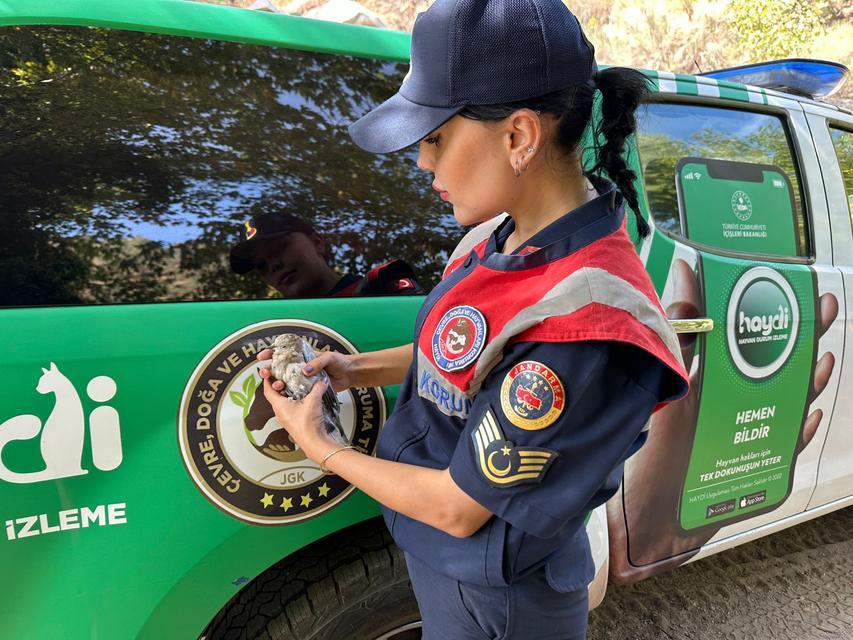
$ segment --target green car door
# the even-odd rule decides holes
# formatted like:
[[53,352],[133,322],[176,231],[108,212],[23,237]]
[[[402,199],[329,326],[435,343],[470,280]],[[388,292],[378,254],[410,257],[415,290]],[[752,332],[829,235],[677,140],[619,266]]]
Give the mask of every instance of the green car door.
[[659,233],[645,253],[650,272],[662,275],[656,280],[664,307],[671,318],[699,319],[691,333],[681,333],[682,354],[691,376],[691,392],[684,400],[653,417],[648,445],[627,463],[623,484],[628,560],[620,578],[635,579],[687,561],[707,544],[804,511],[817,481],[817,460],[832,414],[838,378],[835,366],[843,353],[843,287],[828,250],[829,231],[822,190],[805,188],[821,178],[812,161],[816,158],[799,103],[776,97],[771,108],[662,95],[648,106],[639,126],[638,145],[645,197]]
[[[5,345],[0,356],[0,522],[4,523],[0,565],[15,593],[0,605],[3,638],[193,638],[245,582],[303,546],[378,514],[376,505],[335,476],[324,476],[269,420],[272,412],[260,392],[255,355],[280,333],[299,333],[318,350],[367,351],[409,343],[421,295],[394,295],[396,281],[402,294],[434,284],[459,234],[450,210],[439,205],[409,152],[377,159],[350,144],[345,125],[395,91],[407,69],[408,35],[182,2],[100,3],[8,2],[2,7],[2,147],[0,330]],[[274,266],[253,262],[248,273],[236,273],[229,260],[231,247],[253,235],[253,221],[262,214],[297,217],[306,225],[301,232],[279,233],[276,240],[290,242]],[[344,427],[355,442],[370,452],[397,393],[392,389],[356,389],[340,394]],[[359,295],[329,297],[329,278],[338,290]]]

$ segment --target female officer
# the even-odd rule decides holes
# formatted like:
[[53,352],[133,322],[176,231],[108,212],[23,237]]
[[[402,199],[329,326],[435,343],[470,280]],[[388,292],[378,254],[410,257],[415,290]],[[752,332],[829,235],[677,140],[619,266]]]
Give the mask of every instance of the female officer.
[[[624,199],[637,212],[634,176],[620,156],[635,125],[634,112],[646,88],[642,75],[622,68],[597,72],[593,51],[577,21],[560,0],[438,0],[414,23],[410,71],[397,94],[349,127],[355,143],[372,152],[393,152],[420,141],[418,166],[434,175],[433,185],[461,225],[477,225],[454,252],[440,284],[428,296],[416,320],[414,345],[352,356],[326,353],[305,367],[306,374],[326,369],[335,390],[403,382],[396,408],[384,427],[375,458],[333,441],[322,428],[320,384],[300,403],[279,396],[282,385],[262,369],[265,393],[278,418],[308,457],[378,500],[394,540],[402,547],[422,617],[425,640],[585,638],[588,584],[594,575],[584,518],[618,489],[624,460],[643,445],[649,414],[685,393],[687,384],[676,339],[626,231]],[[596,90],[603,99],[596,172],[604,169],[616,185],[582,171],[580,141],[590,119]],[[646,223],[637,215],[638,232],[648,234]]]

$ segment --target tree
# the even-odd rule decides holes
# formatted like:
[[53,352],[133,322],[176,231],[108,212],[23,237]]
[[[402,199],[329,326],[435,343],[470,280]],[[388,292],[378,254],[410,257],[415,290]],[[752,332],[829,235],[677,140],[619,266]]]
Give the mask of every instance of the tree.
[[806,49],[813,40],[824,32],[827,4],[820,0],[731,0],[727,30],[730,56],[734,59],[741,59],[750,61],[765,60],[788,57]]
[[[415,166],[411,153],[376,157],[351,144],[346,125],[395,91],[409,65],[251,45],[132,32],[72,27],[15,27],[0,34],[0,90],[0,219],[18,235],[0,241],[0,267],[11,265],[20,276],[14,288],[6,278],[0,286],[0,303],[42,304],[46,298],[33,292],[50,289],[52,302],[123,302],[159,299],[206,299],[268,296],[268,289],[256,278],[235,275],[227,266],[228,249],[238,238],[242,223],[257,212],[284,209],[308,219],[332,246],[336,265],[342,272],[360,272],[396,256],[409,260],[426,286],[436,281],[459,232],[449,212],[432,197],[428,177]],[[23,286],[38,279],[41,285]]]

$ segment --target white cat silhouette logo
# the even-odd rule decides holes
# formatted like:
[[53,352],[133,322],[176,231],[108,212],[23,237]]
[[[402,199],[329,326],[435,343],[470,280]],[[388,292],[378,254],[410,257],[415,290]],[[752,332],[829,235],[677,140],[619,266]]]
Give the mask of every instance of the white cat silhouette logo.
[[[85,416],[79,394],[69,379],[51,361],[49,369],[42,368],[42,373],[35,390],[41,394],[54,393],[55,405],[44,424],[37,416],[27,414],[13,417],[0,424],[0,480],[19,484],[61,479],[86,474],[89,470],[82,468],[82,455],[85,437]],[[121,436],[118,411],[110,406],[98,406],[89,414],[89,429],[94,466],[101,470],[109,471],[118,467],[122,460]],[[41,433],[40,450],[46,468],[39,471],[20,472],[9,469],[3,462],[3,448],[12,441],[29,440],[36,438]],[[87,395],[93,402],[104,403],[110,401],[115,395],[117,388],[115,381],[107,376],[97,376],[87,384]]]

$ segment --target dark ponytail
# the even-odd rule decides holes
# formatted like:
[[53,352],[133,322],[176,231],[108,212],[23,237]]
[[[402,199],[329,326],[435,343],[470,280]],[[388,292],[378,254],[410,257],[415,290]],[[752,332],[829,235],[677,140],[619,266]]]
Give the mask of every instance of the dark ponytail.
[[589,83],[526,100],[504,104],[467,106],[459,113],[465,118],[482,121],[498,121],[523,108],[559,115],[554,144],[568,154],[576,152],[592,117],[596,88],[602,92],[602,117],[593,137],[596,163],[588,173],[607,173],[634,212],[640,237],[646,237],[651,230],[639,212],[638,197],[634,182],[637,176],[627,165],[621,156],[625,147],[626,139],[636,131],[635,110],[649,93],[649,83],[643,74],[633,69],[614,67],[597,73]]
[[627,138],[636,132],[636,109],[649,93],[649,82],[643,74],[632,69],[617,67],[612,67],[594,74],[595,85],[602,93],[601,119],[596,129],[595,136],[597,151],[597,161],[592,170],[595,173],[606,172],[614,182],[635,214],[639,237],[645,237],[651,232],[648,224],[639,212],[638,194],[635,187],[636,173],[629,168],[623,157]]

